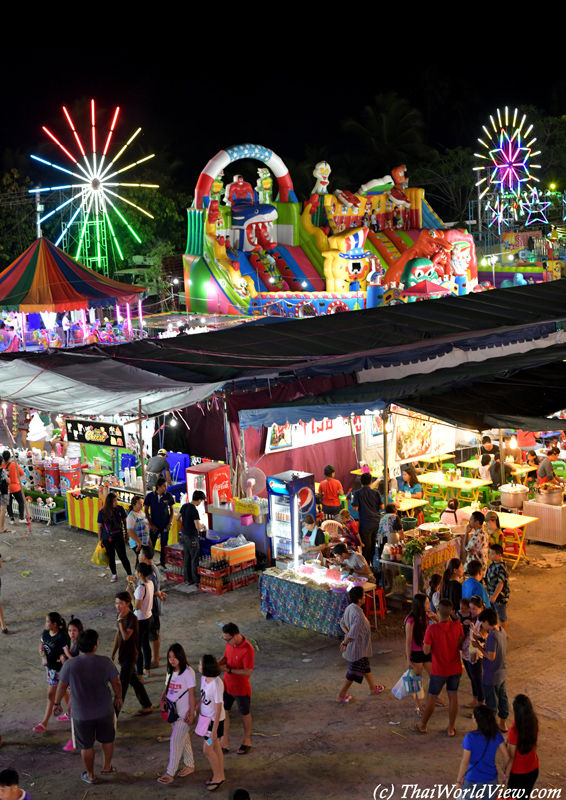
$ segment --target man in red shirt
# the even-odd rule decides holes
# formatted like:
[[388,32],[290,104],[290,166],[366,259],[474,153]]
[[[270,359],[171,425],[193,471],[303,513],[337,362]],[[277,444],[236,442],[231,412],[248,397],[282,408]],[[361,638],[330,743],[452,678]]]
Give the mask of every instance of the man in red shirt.
[[428,627],[424,635],[423,651],[425,655],[432,654],[431,674],[429,683],[427,700],[421,722],[417,726],[417,731],[423,734],[427,732],[427,723],[434,711],[438,696],[446,683],[449,702],[449,714],[448,737],[455,736],[455,724],[458,708],[458,697],[457,693],[462,669],[460,650],[464,637],[463,625],[458,621],[451,620],[453,605],[449,599],[441,599],[438,605],[439,622]]
[[[250,677],[254,668],[254,648],[240,632],[238,626],[233,623],[228,623],[222,627],[222,635],[226,644],[223,657],[218,663],[224,675],[224,708],[228,713],[235,701],[242,717],[244,732],[243,742],[237,751],[238,755],[246,754],[252,745],[250,740],[252,723],[250,708],[251,700],[251,686]],[[224,722],[224,734],[222,738],[221,745],[224,752],[228,752],[228,739],[230,724],[227,712]]]

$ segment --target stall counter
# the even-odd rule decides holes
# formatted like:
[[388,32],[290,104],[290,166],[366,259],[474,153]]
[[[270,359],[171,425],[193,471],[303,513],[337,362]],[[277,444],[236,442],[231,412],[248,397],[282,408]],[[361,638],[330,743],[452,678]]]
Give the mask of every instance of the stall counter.
[[[78,498],[72,490],[66,492],[66,499],[67,513],[69,525],[83,529],[98,534],[98,512],[102,509],[103,501],[95,493],[84,495]],[[176,517],[180,509],[180,504],[174,505],[175,515],[169,537],[169,544],[174,544],[178,542],[181,525],[177,521]],[[119,503],[127,512],[129,508],[129,504],[119,501]],[[156,550],[160,550],[160,542],[158,541],[156,546]]]
[[242,517],[248,516],[224,506],[216,507],[208,504],[206,511],[212,515],[214,533],[235,537],[243,533],[247,540],[254,543],[256,547],[256,552],[264,553],[268,558],[268,563],[271,563],[271,541],[267,535],[267,515],[253,516],[253,523],[246,525],[242,525]]

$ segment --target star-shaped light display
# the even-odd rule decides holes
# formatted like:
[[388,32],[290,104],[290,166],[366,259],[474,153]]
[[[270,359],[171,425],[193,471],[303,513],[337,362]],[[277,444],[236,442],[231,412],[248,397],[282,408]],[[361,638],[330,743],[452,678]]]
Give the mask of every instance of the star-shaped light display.
[[475,153],[476,157],[485,162],[473,169],[477,171],[486,171],[487,175],[479,180],[475,185],[480,186],[485,183],[480,198],[494,188],[502,194],[513,194],[517,196],[529,185],[529,181],[538,181],[531,170],[540,169],[540,165],[530,163],[531,157],[538,155],[540,151],[532,152],[532,146],[537,138],[528,139],[533,126],[524,131],[526,114],[517,125],[519,112],[516,108],[511,122],[507,106],[503,114],[497,109],[498,125],[491,115],[492,130],[482,126],[488,140],[477,140],[486,148],[487,154]]
[[546,209],[551,205],[551,201],[542,201],[536,188],[533,188],[530,196],[530,200],[526,200],[522,202],[522,210],[528,214],[525,225],[528,226],[536,222],[539,222],[545,224],[550,224],[545,213]]
[[494,202],[488,202],[485,210],[491,214],[491,219],[487,222],[490,228],[497,223],[499,234],[503,225],[509,226],[509,213],[504,213],[509,211],[509,204],[503,200],[498,193]]

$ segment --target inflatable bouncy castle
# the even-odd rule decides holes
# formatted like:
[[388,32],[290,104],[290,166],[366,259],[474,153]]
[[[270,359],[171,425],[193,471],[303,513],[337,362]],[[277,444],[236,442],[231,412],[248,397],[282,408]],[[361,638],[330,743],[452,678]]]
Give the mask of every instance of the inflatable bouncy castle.
[[[303,205],[297,201],[288,169],[274,152],[260,145],[245,144],[221,150],[206,166],[198,179],[193,207],[188,210],[188,234],[184,270],[187,310],[199,313],[296,316],[314,316],[453,294],[459,295],[488,288],[479,284],[474,241],[466,230],[447,229],[426,201],[423,189],[409,187],[405,164],[393,169],[390,174],[363,184],[356,192],[329,188],[331,169],[326,161],[317,163],[312,173],[315,180],[311,196]],[[255,187],[235,171],[228,180],[226,169],[239,160],[252,158],[261,162]]]

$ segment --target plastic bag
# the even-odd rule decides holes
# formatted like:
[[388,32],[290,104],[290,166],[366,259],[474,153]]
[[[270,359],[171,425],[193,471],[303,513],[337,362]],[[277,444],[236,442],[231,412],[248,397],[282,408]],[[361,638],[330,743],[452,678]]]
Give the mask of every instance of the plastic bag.
[[418,694],[422,689],[422,677],[416,675],[412,669],[408,669],[404,674],[402,678],[404,688],[408,694]]
[[405,690],[404,685],[404,679],[403,681],[404,676],[402,676],[394,686],[391,690],[395,697],[400,700],[404,699],[409,696],[409,693]]
[[105,567],[109,565],[109,559],[107,554],[100,541],[97,544],[97,545],[91,560],[96,565],[101,567]]

